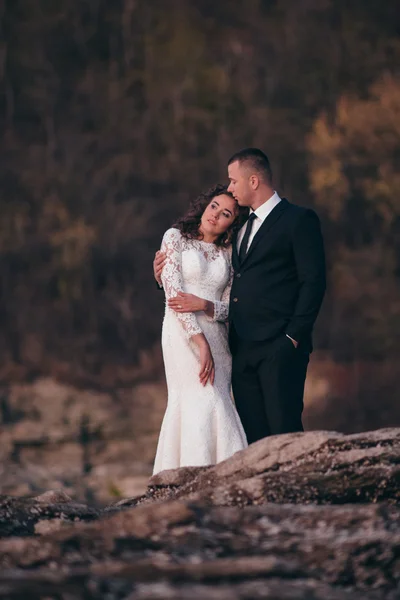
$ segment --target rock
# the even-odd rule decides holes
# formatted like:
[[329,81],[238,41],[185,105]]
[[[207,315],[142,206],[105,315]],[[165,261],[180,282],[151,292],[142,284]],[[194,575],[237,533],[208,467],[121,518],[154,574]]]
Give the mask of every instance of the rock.
[[385,429],[376,431],[346,436],[335,432],[312,432],[275,436],[261,440],[223,462],[207,468],[188,467],[162,472],[150,478],[148,492],[141,497],[121,502],[125,506],[141,504],[155,500],[176,498],[201,501],[216,505],[256,505],[268,502],[288,503],[310,503],[387,502],[397,504],[400,500],[400,429]]
[[254,600],[383,600],[398,600],[398,595],[389,592],[384,596],[378,593],[358,593],[353,590],[336,589],[312,580],[292,581],[288,580],[283,583],[280,578],[262,579],[235,584],[229,583],[217,583],[211,586],[198,583],[166,582],[130,584],[121,581],[92,577],[86,586],[78,575],[70,582],[64,582],[61,586],[50,573],[47,577],[35,578],[24,573],[16,573],[14,578],[10,577],[0,583],[0,593],[2,598],[13,600],[51,600],[56,597],[68,600],[102,600],[106,598],[110,600]]
[[[370,600],[377,599],[378,595],[344,590],[335,590],[330,587],[311,580],[293,581],[288,580],[283,583],[281,579],[271,578],[270,580],[260,579],[235,585],[223,583],[212,587],[199,584],[177,584],[173,585],[166,583],[139,585],[134,593],[128,596],[125,600],[191,600],[195,599],[208,600],[316,600]],[[390,600],[389,595],[386,600]]]
[[149,487],[158,486],[166,486],[181,487],[192,482],[198,475],[209,471],[209,467],[205,467],[184,467],[177,469],[166,470],[152,476],[149,480]]
[[72,498],[62,490],[51,490],[33,498],[34,501],[44,504],[54,504],[67,503],[72,502]]
[[52,532],[58,531],[66,527],[68,523],[67,521],[60,518],[55,519],[41,520],[37,522],[34,526],[34,533],[38,535],[43,535],[48,534]]
[[165,409],[166,391],[164,382],[142,383],[129,387],[106,389],[101,391],[80,389],[57,381],[49,377],[41,377],[29,383],[15,383],[0,388],[1,403],[0,410],[0,495],[36,495],[50,488],[61,489],[76,500],[80,498],[103,505],[124,497],[144,493],[152,467],[161,420]]
[[319,432],[278,436],[262,440],[220,464],[208,467],[188,467],[160,473],[151,478],[147,492],[141,496],[122,500],[100,510],[73,501],[64,491],[51,491],[32,498],[3,498],[0,507],[0,531],[7,539],[0,540],[0,596],[7,598],[107,598],[111,600],[188,599],[203,598],[248,600],[254,598],[293,600],[337,600],[344,598],[372,600],[394,600],[400,597],[400,550],[399,461],[400,429],[389,429],[348,436],[333,432]]
[[35,528],[40,521],[59,519],[63,521],[87,521],[92,520],[98,517],[99,511],[81,504],[71,502],[70,497],[66,500],[64,494],[51,491],[36,498],[14,498],[6,496],[0,496],[0,536],[27,536],[35,533]]
[[278,436],[264,439],[216,466],[185,468],[163,472],[151,478],[147,492],[141,496],[125,499],[98,510],[78,504],[65,495],[54,491],[35,498],[5,498],[0,520],[2,534],[9,537],[0,541],[0,596],[8,598],[107,598],[111,600],[201,599],[332,600],[395,600],[400,598],[400,510],[399,501],[400,429],[387,429],[349,436],[333,432],[315,432]]
[[[116,582],[135,598],[136,588],[141,583],[142,597],[158,582],[161,587],[166,580],[175,586],[175,598],[180,585],[196,585],[203,589],[204,599],[209,597],[208,592],[222,584],[232,597],[249,597],[241,594],[253,581],[264,582],[264,588],[272,581],[276,591],[280,580],[282,597],[295,598],[309,588],[310,598],[336,598],[338,586],[360,592],[359,598],[368,598],[368,591],[378,590],[377,598],[386,598],[385,594],[394,591],[400,576],[400,521],[399,508],[374,505],[367,506],[267,505],[260,507],[207,507],[175,501],[143,506],[118,513],[90,524],[78,524],[61,531],[41,537],[21,540],[13,538],[0,542],[1,567],[12,570],[14,575],[24,569],[24,580],[29,572],[48,584],[52,582],[54,593],[78,581],[83,587],[95,585],[100,590]],[[0,574],[0,588],[7,583],[5,571]],[[14,590],[20,583],[14,582]]]

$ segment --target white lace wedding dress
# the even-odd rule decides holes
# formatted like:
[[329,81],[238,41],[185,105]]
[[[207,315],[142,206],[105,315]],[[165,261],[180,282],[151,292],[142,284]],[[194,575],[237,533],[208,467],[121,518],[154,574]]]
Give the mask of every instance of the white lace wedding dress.
[[[230,249],[221,248],[212,243],[185,239],[177,229],[169,229],[164,236],[161,248],[167,255],[167,261],[162,274],[162,281],[167,299],[176,296],[180,290],[214,302],[214,319],[206,316],[204,312],[190,313],[176,313],[166,305],[162,334],[162,345],[168,391],[168,402],[160,434],[153,472],[184,466],[196,466],[213,464],[225,459],[247,446],[246,436],[230,394],[231,378],[231,357],[228,346],[226,324],[232,275]],[[196,345],[189,338],[203,331],[209,343],[215,364],[215,375],[214,386],[209,383],[204,387],[199,380],[199,353]]]

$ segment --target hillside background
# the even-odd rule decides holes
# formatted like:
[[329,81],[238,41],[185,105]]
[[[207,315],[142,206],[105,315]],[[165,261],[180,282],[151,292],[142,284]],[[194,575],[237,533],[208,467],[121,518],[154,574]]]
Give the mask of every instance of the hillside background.
[[322,219],[328,259],[328,292],[315,331],[315,346],[306,393],[306,427],[357,431],[400,424],[397,366],[400,358],[400,18],[396,0],[276,0],[216,1],[202,0],[5,0],[0,7],[0,205],[0,436],[7,440],[1,458],[11,478],[2,490],[18,489],[20,478],[30,473],[29,486],[40,487],[52,468],[60,485],[71,466],[70,480],[112,463],[102,495],[126,493],[120,482],[129,475],[145,479],[150,469],[159,425],[166,399],[160,344],[163,298],[152,279],[152,260],[163,233],[201,190],[226,179],[226,161],[233,152],[246,146],[260,146],[271,158],[277,191],[295,203],[315,208]]

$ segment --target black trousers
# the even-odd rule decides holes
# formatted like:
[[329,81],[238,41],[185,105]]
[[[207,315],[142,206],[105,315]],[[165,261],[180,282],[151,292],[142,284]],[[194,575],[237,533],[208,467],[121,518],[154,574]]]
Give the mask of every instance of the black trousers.
[[295,348],[291,340],[282,333],[276,339],[259,342],[253,342],[240,339],[232,327],[230,333],[230,343],[233,360],[232,371],[232,387],[237,409],[245,431],[249,444],[270,435],[303,431],[302,419],[304,387],[309,357],[309,353],[299,347]]

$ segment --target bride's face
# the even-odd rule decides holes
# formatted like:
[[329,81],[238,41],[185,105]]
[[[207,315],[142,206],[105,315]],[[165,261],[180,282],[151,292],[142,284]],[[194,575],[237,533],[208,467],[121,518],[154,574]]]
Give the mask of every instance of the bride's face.
[[201,232],[214,237],[216,239],[222,234],[226,232],[228,228],[232,225],[237,215],[238,209],[237,201],[229,196],[223,194],[213,198],[204,211],[201,219],[200,228]]

